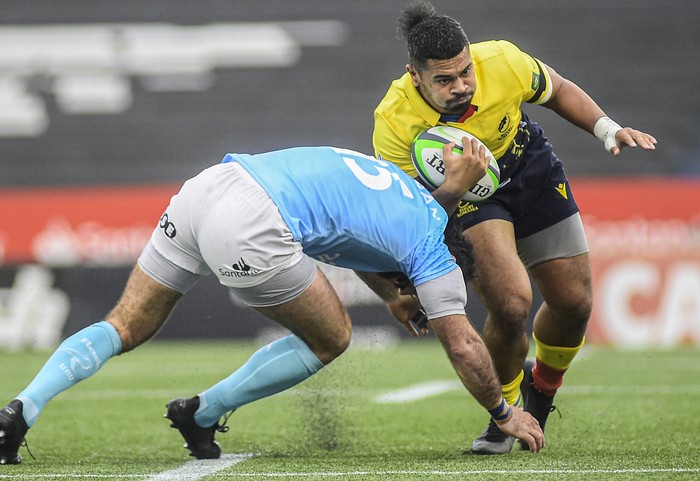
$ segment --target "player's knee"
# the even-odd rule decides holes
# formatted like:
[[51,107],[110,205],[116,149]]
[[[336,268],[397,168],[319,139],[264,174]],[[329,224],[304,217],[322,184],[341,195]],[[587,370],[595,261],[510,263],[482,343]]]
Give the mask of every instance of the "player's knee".
[[346,344],[338,342],[336,343],[330,344],[322,346],[320,349],[315,350],[315,353],[319,359],[325,366],[343,354],[349,345],[349,342]]
[[593,300],[592,295],[586,295],[582,293],[574,298],[568,309],[567,316],[573,320],[578,324],[586,324],[588,321],[591,315],[593,304]]
[[530,312],[532,301],[531,297],[521,295],[503,296],[498,302],[496,302],[489,306],[489,321],[502,332],[513,336],[521,333],[524,329]]
[[332,335],[326,336],[321,340],[314,343],[315,344],[312,348],[317,356],[324,364],[328,364],[345,352],[349,346],[351,341],[351,329],[349,323],[347,326],[343,326],[333,331]]
[[593,305],[593,297],[590,290],[582,289],[568,291],[567,295],[559,295],[552,299],[547,299],[546,302],[555,313],[557,317],[568,320],[576,325],[585,325],[590,317]]

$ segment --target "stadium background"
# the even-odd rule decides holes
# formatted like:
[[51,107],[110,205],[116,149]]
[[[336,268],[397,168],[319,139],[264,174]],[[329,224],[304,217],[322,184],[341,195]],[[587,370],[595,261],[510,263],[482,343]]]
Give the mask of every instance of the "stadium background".
[[[181,182],[231,151],[256,152],[296,145],[337,145],[371,153],[372,111],[390,83],[404,71],[405,47],[395,34],[395,20],[407,2],[383,0],[370,2],[302,1],[77,1],[69,2],[3,0],[0,17],[0,348],[48,347],[75,330],[100,318],[114,304],[135,258],[168,199]],[[526,108],[541,123],[565,165],[583,212],[590,243],[597,304],[588,339],[633,347],[700,343],[700,105],[697,89],[700,68],[692,49],[700,44],[699,1],[592,0],[584,3],[547,0],[526,2],[434,0],[437,9],[460,20],[472,41],[507,38],[585,88],[616,121],[653,133],[661,142],[655,154],[626,150],[619,159],[606,155],[599,142],[542,108]],[[204,280],[183,300],[159,338],[257,337],[274,325],[229,299],[213,278]],[[362,333],[365,326],[373,337],[400,335],[386,311],[350,274],[334,271],[330,274]],[[469,313],[478,325],[485,315],[475,294],[470,292]],[[201,26],[205,33],[189,37],[187,26]],[[203,63],[196,52],[218,53]]]

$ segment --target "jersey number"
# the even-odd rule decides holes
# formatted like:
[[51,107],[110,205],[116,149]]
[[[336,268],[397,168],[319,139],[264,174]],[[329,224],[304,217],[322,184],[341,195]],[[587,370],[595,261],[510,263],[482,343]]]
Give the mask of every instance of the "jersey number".
[[[396,172],[391,172],[388,168],[388,163],[360,153],[345,149],[333,149],[337,152],[343,155],[343,160],[360,182],[367,187],[374,190],[385,190],[391,187],[393,181],[398,181],[403,195],[411,199],[415,198],[408,187]],[[358,165],[355,157],[360,157],[378,164],[374,166],[377,170],[377,174],[368,173]]]

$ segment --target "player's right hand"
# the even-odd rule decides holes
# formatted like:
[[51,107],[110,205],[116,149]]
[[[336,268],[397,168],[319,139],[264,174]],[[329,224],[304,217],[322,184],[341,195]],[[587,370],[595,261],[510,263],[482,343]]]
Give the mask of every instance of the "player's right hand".
[[484,146],[479,144],[478,140],[466,137],[462,138],[463,146],[462,154],[457,154],[452,150],[455,146],[454,141],[443,146],[443,159],[445,171],[445,180],[441,188],[453,191],[458,192],[460,197],[466,193],[469,189],[473,188],[476,184],[488,171],[490,157],[486,155]]
[[545,441],[543,432],[537,420],[530,414],[518,407],[511,406],[512,411],[512,415],[508,421],[501,423],[497,423],[498,427],[505,433],[515,437],[527,443],[531,451],[535,453],[539,452],[544,446]]

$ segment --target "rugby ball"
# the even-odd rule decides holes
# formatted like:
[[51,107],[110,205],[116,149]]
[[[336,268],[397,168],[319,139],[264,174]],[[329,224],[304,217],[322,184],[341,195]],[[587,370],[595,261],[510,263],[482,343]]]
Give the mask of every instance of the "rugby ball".
[[[429,187],[436,188],[444,182],[443,145],[455,142],[453,152],[461,154],[463,146],[462,142],[463,136],[472,139],[477,138],[468,132],[454,127],[446,126],[435,126],[422,132],[414,139],[411,149],[411,156],[413,164],[420,177]],[[500,180],[500,170],[497,162],[491,152],[478,138],[479,145],[484,145],[486,157],[490,157],[488,172],[461,198],[466,201],[475,202],[487,199],[497,190]]]

